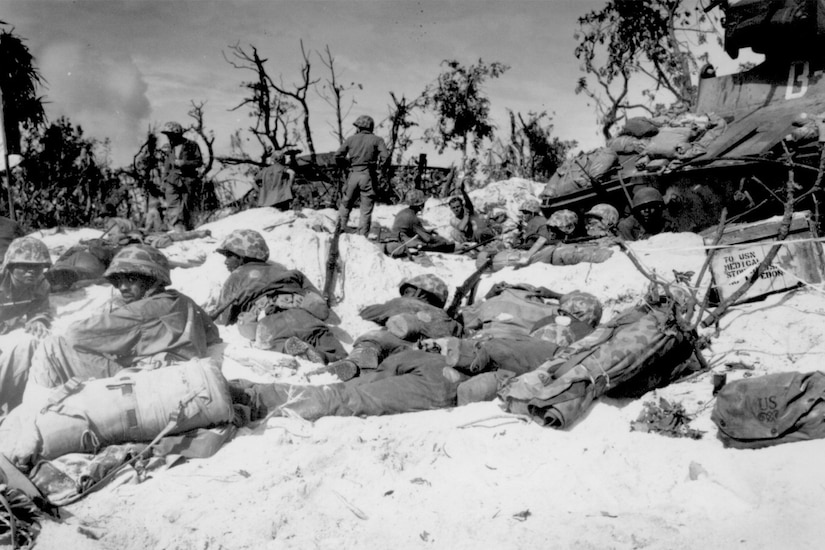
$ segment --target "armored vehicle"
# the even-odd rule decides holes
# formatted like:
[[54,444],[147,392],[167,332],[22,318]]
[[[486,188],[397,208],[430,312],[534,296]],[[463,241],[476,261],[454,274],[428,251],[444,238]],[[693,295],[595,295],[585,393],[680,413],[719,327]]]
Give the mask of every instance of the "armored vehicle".
[[725,11],[725,50],[734,59],[745,46],[765,55],[764,63],[740,73],[717,77],[712,67],[704,68],[700,77],[696,107],[690,112],[677,106],[660,118],[630,118],[618,136],[604,148],[569,160],[547,185],[541,199],[546,214],[565,207],[584,212],[595,203],[608,202],[627,213],[635,186],[655,186],[664,196],[670,214],[682,231],[697,231],[718,223],[722,207],[727,207],[729,221],[753,221],[782,213],[787,181],[794,181],[795,210],[809,209],[818,221],[820,195],[817,184],[822,146],[825,141],[825,59],[820,53],[825,42],[825,0],[743,0],[713,4]]

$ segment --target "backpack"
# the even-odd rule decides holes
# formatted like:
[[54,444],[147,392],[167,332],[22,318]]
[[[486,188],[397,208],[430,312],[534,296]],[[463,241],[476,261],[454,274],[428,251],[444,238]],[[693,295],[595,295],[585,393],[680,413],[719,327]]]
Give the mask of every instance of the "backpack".
[[682,364],[693,351],[688,337],[676,324],[672,310],[665,306],[646,306],[629,308],[587,336],[560,351],[557,356],[532,371],[515,378],[499,394],[509,412],[531,415],[540,424],[558,428],[567,428],[583,416],[597,398],[609,392],[611,396],[634,395],[665,384],[680,372]]
[[718,394],[711,418],[718,428],[718,437],[725,447],[742,448],[759,448],[790,442],[825,438],[825,372],[802,373],[798,372],[785,372],[731,382],[721,388]]

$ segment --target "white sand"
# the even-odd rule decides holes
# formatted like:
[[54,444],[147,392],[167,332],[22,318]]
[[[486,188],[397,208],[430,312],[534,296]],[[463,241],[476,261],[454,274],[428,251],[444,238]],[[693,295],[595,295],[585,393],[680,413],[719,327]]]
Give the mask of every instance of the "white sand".
[[[754,451],[724,450],[709,417],[713,405],[709,373],[630,401],[602,400],[570,431],[554,431],[503,413],[497,402],[431,412],[367,418],[323,418],[313,424],[294,418],[276,418],[255,431],[245,430],[210,459],[191,462],[154,475],[142,484],[108,487],[67,509],[63,523],[46,522],[36,546],[41,549],[213,549],[568,548],[578,549],[821,548],[825,529],[821,500],[825,491],[824,440],[796,443]],[[713,344],[704,354],[719,373],[727,363],[740,362],[754,367],[753,374],[819,369],[825,347],[825,299],[820,288],[772,296],[765,301],[737,308],[722,319],[718,336],[708,328]],[[215,238],[176,244],[169,257],[206,259],[202,267],[174,270],[173,285],[203,304],[212,304],[227,273],[214,249],[229,231],[288,222],[265,233],[274,260],[301,270],[321,288],[334,211],[304,212],[305,218],[257,208],[208,225]],[[400,278],[434,271],[454,289],[475,267],[470,259],[433,255],[434,268],[387,258],[362,237],[346,235],[340,240],[345,273],[336,290],[341,335],[346,344],[373,325],[357,318],[358,308],[396,296]],[[516,272],[509,268],[484,279],[479,296],[496,281],[525,282],[565,292],[576,288],[592,292],[605,302],[605,318],[639,299],[648,282],[618,250],[605,264],[558,267],[538,264]],[[311,365],[276,353],[253,350],[234,328],[223,329],[224,374],[262,381],[280,379],[299,381]],[[663,235],[633,246],[644,265],[671,280],[674,270],[699,272],[704,257],[698,235]],[[696,419],[691,426],[706,432],[702,440],[675,439],[629,431],[645,403],[661,397],[681,402]],[[95,285],[57,297],[61,326],[105,302],[111,290]],[[515,193],[502,183],[474,193],[481,204],[505,203],[512,211],[531,184],[511,179]],[[424,215],[433,227],[443,231],[449,219],[448,208],[430,199]],[[378,207],[375,219],[387,227],[400,207]],[[51,247],[70,244],[72,234],[45,237]],[[729,371],[731,381],[748,371]],[[335,381],[329,374],[313,383]]]

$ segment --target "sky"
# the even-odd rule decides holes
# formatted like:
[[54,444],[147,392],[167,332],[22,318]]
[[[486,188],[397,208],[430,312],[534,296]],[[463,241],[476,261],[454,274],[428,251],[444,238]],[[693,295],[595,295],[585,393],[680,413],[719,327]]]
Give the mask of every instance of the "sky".
[[[254,73],[233,68],[226,60],[231,45],[256,46],[271,76],[289,88],[300,80],[301,40],[311,56],[314,78],[329,77],[317,54],[330,47],[341,82],[360,84],[361,89],[348,96],[356,101],[344,121],[345,132],[353,131],[352,122],[361,114],[371,115],[379,124],[386,119],[391,104],[390,91],[412,100],[441,73],[443,59],[455,59],[464,64],[499,61],[511,67],[502,77],[487,82],[484,89],[491,102],[491,115],[503,137],[509,136],[507,112],[547,111],[553,120],[555,136],[577,142],[586,150],[602,144],[594,111],[584,96],[573,93],[580,68],[574,55],[576,18],[605,5],[605,0],[488,1],[484,0],[395,1],[381,0],[294,1],[229,0],[2,0],[2,19],[25,39],[47,84],[43,91],[50,120],[65,114],[89,136],[111,139],[113,166],[129,164],[149,128],[173,120],[189,125],[190,102],[205,102],[205,125],[215,131],[216,154],[228,155],[231,133],[250,124],[248,109],[233,110],[245,96],[240,84]],[[318,153],[336,149],[338,142],[332,133],[333,109],[313,93],[310,101],[313,136]],[[432,147],[417,139],[408,154],[429,153],[431,165],[449,165],[456,157],[436,156]],[[426,127],[432,122],[420,117],[419,123]],[[379,127],[376,133],[386,136],[387,131]]]

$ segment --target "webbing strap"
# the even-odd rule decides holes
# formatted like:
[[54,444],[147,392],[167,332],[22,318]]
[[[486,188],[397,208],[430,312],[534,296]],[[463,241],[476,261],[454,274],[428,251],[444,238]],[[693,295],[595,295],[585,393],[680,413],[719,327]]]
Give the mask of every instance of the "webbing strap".
[[167,436],[185,417],[183,413],[183,404],[181,403],[179,410],[170,414],[168,423],[148,445],[131,459],[120,466],[111,470],[108,474],[86,489],[87,490],[62,503],[63,506],[76,502],[83,498],[87,495],[99,489],[118,474],[124,467],[132,465],[140,459],[147,455],[147,453],[159,443],[163,437]]
[[61,403],[69,396],[77,392],[84,384],[77,378],[73,377],[61,386],[53,391],[49,397],[46,406],[45,405],[41,411],[43,413]]
[[105,385],[108,390],[120,390],[122,396],[128,404],[123,413],[125,425],[130,439],[135,440],[139,440],[141,435],[139,427],[137,409],[137,403],[134,388],[135,383],[133,379],[127,378],[123,378],[115,382]]

